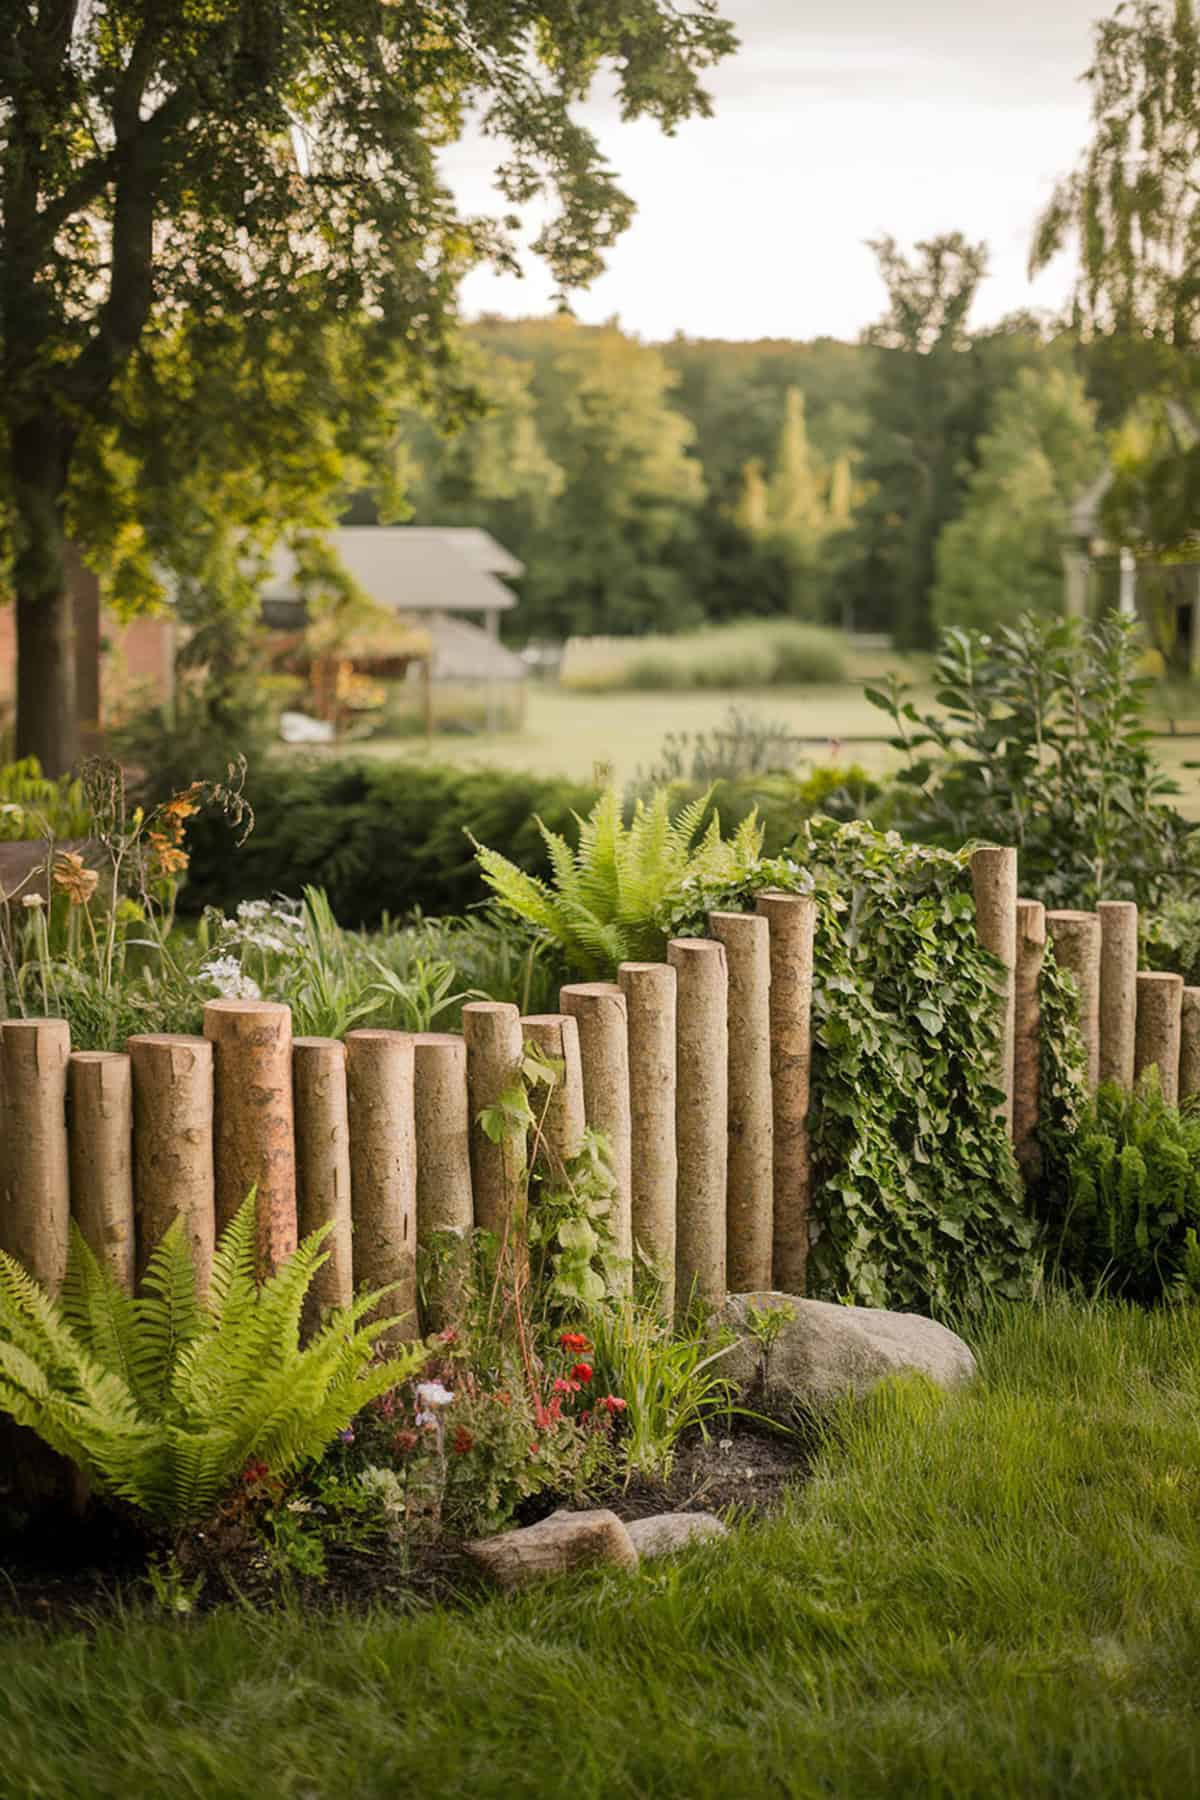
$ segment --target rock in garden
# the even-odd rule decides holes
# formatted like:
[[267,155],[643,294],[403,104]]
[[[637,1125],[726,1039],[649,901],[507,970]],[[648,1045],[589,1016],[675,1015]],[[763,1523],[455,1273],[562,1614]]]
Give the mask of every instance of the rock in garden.
[[[947,1328],[924,1316],[804,1299],[770,1291],[729,1296],[716,1322],[737,1332],[738,1341],[717,1366],[737,1384],[744,1397],[769,1412],[821,1407],[848,1394],[862,1394],[890,1375],[917,1372],[948,1391],[969,1383],[977,1373],[974,1356],[965,1342]],[[769,1317],[784,1308],[790,1314],[766,1349],[751,1329],[752,1313]]]
[[640,1558],[653,1558],[674,1553],[693,1543],[728,1536],[728,1527],[712,1514],[701,1512],[690,1513],[672,1512],[635,1520],[628,1524],[627,1531]]
[[467,1543],[466,1554],[504,1589],[515,1589],[537,1580],[600,1564],[634,1570],[638,1564],[638,1552],[625,1525],[608,1509],[577,1512],[559,1511],[535,1525]]

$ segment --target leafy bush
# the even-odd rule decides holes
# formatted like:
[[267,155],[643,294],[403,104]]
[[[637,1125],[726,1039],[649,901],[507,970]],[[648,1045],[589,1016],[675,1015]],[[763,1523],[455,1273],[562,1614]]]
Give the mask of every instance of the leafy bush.
[[62,1296],[52,1300],[14,1259],[0,1252],[0,1408],[75,1463],[102,1491],[139,1509],[156,1522],[176,1526],[207,1517],[252,1461],[281,1476],[317,1455],[365,1404],[414,1372],[423,1352],[410,1349],[386,1362],[374,1360],[376,1342],[395,1319],[363,1320],[376,1309],[384,1292],[363,1295],[347,1310],[334,1314],[305,1348],[299,1346],[301,1311],[312,1277],[325,1259],[321,1246],[331,1227],[320,1228],[264,1283],[255,1274],[256,1204],[251,1194],[225,1232],[214,1258],[207,1301],[200,1301],[188,1238],[176,1220],[150,1259],[139,1296],[130,1297],[75,1233]]
[[934,676],[939,710],[919,713],[902,682],[867,691],[867,697],[891,716],[910,763],[899,779],[909,792],[894,821],[911,836],[955,847],[974,838],[1014,845],[1020,850],[1023,891],[1054,906],[1091,908],[1098,899],[1131,899],[1155,907],[1196,869],[1200,847],[1195,828],[1167,802],[1179,789],[1155,766],[1144,721],[1146,682],[1136,671],[1143,647],[1135,624],[1114,616],[1096,626],[1069,620],[1039,620],[1027,615],[1015,626],[991,635],[950,629],[941,639]]
[[758,856],[761,840],[753,813],[742,822],[731,841],[722,840],[719,819],[714,815],[699,837],[707,799],[693,803],[672,819],[666,794],[660,792],[649,806],[637,802],[630,826],[623,824],[619,795],[610,787],[580,826],[576,850],[540,822],[553,866],[553,884],[530,875],[497,851],[481,845],[477,851],[480,867],[500,906],[527,924],[537,927],[558,947],[568,967],[585,979],[607,976],[624,960],[652,960],[663,953],[665,939],[655,914],[686,883],[732,881],[744,876]]
[[1169,899],[1157,911],[1140,916],[1140,966],[1146,969],[1180,973],[1187,985],[1200,985],[1200,901],[1188,894]]
[[45,779],[38,759],[31,757],[0,766],[0,842],[34,839],[48,835],[58,838],[75,839],[88,836],[90,815],[82,781],[67,776],[57,780]]
[[1045,1209],[1045,1226],[1052,1267],[1058,1274],[1136,1301],[1153,1302],[1164,1297],[1200,1299],[1200,1109],[1171,1107],[1163,1100],[1152,1070],[1132,1094],[1106,1083],[1083,1115],[1068,1158],[1066,1191],[1051,1195]]
[[809,1264],[810,1293],[873,1305],[940,1311],[1028,1293],[1032,1278],[1033,1221],[1026,1215],[994,1081],[999,1034],[998,965],[978,941],[967,855],[907,843],[864,825],[816,818],[804,827],[791,855],[762,861],[745,878],[678,894],[662,920],[668,932],[705,933],[709,909],[745,909],[764,888],[813,893],[818,903],[814,969],[811,1133],[814,1162],[813,1236]]
[[567,645],[560,676],[563,687],[590,692],[754,688],[836,682],[846,678],[845,646],[837,633],[788,619],[729,624],[671,636],[571,640]]
[[574,813],[586,811],[597,797],[595,788],[519,772],[477,771],[362,759],[296,764],[271,762],[252,771],[246,791],[255,813],[255,829],[235,857],[229,831],[216,820],[194,820],[189,840],[191,867],[183,904],[191,911],[211,904],[231,913],[239,900],[298,893],[306,886],[324,889],[335,917],[344,925],[368,927],[408,913],[458,914],[487,897],[468,833],[503,847],[518,865],[537,876],[549,872],[549,851],[533,816],[538,815],[552,830],[574,836]]

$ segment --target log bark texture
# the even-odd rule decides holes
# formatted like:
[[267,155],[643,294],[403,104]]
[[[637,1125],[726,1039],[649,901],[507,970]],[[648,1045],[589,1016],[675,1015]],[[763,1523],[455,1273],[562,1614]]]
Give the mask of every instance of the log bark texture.
[[493,1143],[479,1125],[479,1114],[499,1101],[501,1094],[520,1080],[523,1045],[518,1007],[509,1003],[469,1002],[463,1008],[462,1024],[466,1050],[470,1121],[470,1154],[476,1226],[492,1234],[500,1243],[522,1201],[520,1147],[508,1141]]
[[1172,1106],[1178,1103],[1179,1087],[1183,982],[1181,975],[1140,970],[1137,977],[1137,1020],[1135,1070],[1135,1081],[1140,1079],[1152,1066],[1158,1069],[1160,1089],[1164,1100]]
[[178,1215],[190,1242],[201,1291],[206,1293],[211,1270],[215,1232],[215,1192],[213,1146],[213,1049],[204,1037],[169,1034],[146,1034],[128,1040],[133,1085],[135,1230],[137,1270],[140,1279],[152,1252]]
[[1001,1111],[1011,1131],[1013,1118],[1014,1023],[1015,1019],[1015,974],[1017,958],[1017,850],[984,845],[971,854],[971,872],[979,940],[1004,966],[997,1085],[1004,1097]]
[[580,1038],[577,1019],[567,1013],[522,1016],[520,1023],[524,1043],[540,1050],[544,1056],[562,1065],[560,1079],[548,1095],[544,1088],[535,1090],[531,1098],[532,1109],[540,1122],[539,1145],[535,1165],[552,1177],[560,1175],[564,1164],[570,1162],[581,1150],[586,1120]]
[[430,1033],[414,1035],[414,1108],[417,1186],[417,1238],[419,1249],[427,1258],[430,1328],[443,1329],[459,1315],[469,1259],[474,1212],[470,1162],[470,1124],[465,1040],[456,1034]]
[[808,1123],[811,1063],[811,1012],[816,901],[811,897],[769,892],[758,897],[757,911],[768,920],[770,931],[771,981],[771,1049],[773,1100],[774,1211],[773,1230],[773,1288],[793,1294],[805,1294],[811,1191],[811,1162]]
[[133,1188],[133,1116],[131,1063],[128,1054],[78,1050],[70,1055],[68,1074],[71,1208],[76,1224],[92,1251],[128,1292],[133,1290],[136,1263]]
[[1047,934],[1052,944],[1057,963],[1072,975],[1078,988],[1080,1007],[1080,1028],[1084,1046],[1089,1090],[1094,1092],[1099,1082],[1100,1060],[1100,987],[1101,931],[1100,920],[1095,913],[1071,910],[1053,910],[1046,913]]
[[399,1324],[386,1335],[392,1343],[419,1338],[416,1272],[416,1178],[414,1104],[414,1052],[412,1036],[395,1031],[365,1029],[348,1032],[346,1040],[355,1283],[359,1291],[390,1287],[377,1309],[377,1317],[399,1315]]
[[1180,1102],[1200,1093],[1200,987],[1185,987],[1182,994],[1181,1009],[1181,1038],[1179,1088]]
[[1099,902],[1096,909],[1101,928],[1099,1080],[1117,1083],[1127,1091],[1133,1086],[1136,1052],[1138,948],[1138,907],[1132,902]]
[[59,1290],[66,1270],[70,1209],[69,1162],[66,1111],[70,1031],[67,1022],[59,1019],[9,1019],[0,1028],[0,1064],[2,1068],[4,1107],[4,1206],[0,1218],[0,1247],[19,1260],[28,1272],[52,1294]]
[[725,948],[728,982],[728,1072],[727,1285],[732,1292],[752,1291],[770,1286],[773,1262],[773,1101],[771,1071],[770,981],[770,929],[768,919],[758,914],[713,912],[709,918],[710,928]]
[[304,1327],[311,1336],[327,1312],[350,1305],[354,1293],[351,1183],[346,1056],[344,1044],[333,1038],[307,1036],[293,1039],[292,1065],[295,1126],[298,1235],[303,1239],[327,1222],[333,1226],[323,1245],[327,1260],[312,1281],[306,1301]]
[[676,1133],[678,1169],[676,1284],[677,1309],[687,1309],[695,1298],[706,1304],[722,1305],[726,1292],[727,1225],[728,1071],[727,975],[724,945],[711,939],[671,939],[666,950],[677,977],[677,1080]]
[[561,1010],[575,1017],[579,1032],[585,1111],[588,1127],[606,1135],[610,1144],[616,1187],[611,1218],[617,1257],[632,1271],[632,1132],[627,1010],[625,996],[618,983],[596,982],[565,985],[560,991]]
[[1014,1154],[1026,1184],[1035,1181],[1041,1170],[1041,1156],[1037,1136],[1040,1101],[1040,1008],[1039,985],[1045,954],[1046,938],[1045,908],[1040,902],[1022,899],[1017,902],[1017,948],[1014,978],[1013,1115]]
[[230,1222],[252,1189],[257,1189],[257,1239],[259,1272],[269,1273],[297,1248],[297,1205],[290,1007],[274,1002],[216,998],[204,1007],[204,1034],[214,1046],[214,1151],[218,1231]]
[[673,1317],[675,1294],[677,1160],[676,1139],[676,972],[670,964],[626,962],[619,967],[618,983],[627,1001],[631,1116],[631,1196],[632,1234],[637,1253],[649,1260],[660,1282],[659,1303],[665,1317]]

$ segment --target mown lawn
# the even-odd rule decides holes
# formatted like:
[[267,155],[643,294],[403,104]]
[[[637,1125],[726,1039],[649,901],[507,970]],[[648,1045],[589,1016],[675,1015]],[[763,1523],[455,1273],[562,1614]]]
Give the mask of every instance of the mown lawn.
[[878,1796],[1115,1796],[1179,1800],[1200,1790],[1200,1314],[1194,1309],[1145,1314],[1059,1305],[1010,1311],[980,1334],[984,1381],[971,1393],[946,1401],[915,1385],[885,1392],[841,1421],[810,1482],[777,1519],[631,1577],[581,1576],[526,1597],[411,1618],[258,1617],[234,1611],[180,1624],[140,1618],[51,1639],[23,1629],[0,1644],[0,1792],[15,1796],[502,1796],[625,1797]]

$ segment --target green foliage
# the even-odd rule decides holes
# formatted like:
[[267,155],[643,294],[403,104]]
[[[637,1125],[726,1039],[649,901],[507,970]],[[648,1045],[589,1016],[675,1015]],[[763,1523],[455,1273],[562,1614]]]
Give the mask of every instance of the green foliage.
[[388,1361],[375,1361],[375,1343],[395,1320],[371,1316],[387,1290],[361,1296],[350,1309],[333,1314],[302,1350],[299,1337],[303,1302],[313,1276],[325,1259],[321,1246],[330,1226],[315,1232],[262,1283],[255,1274],[256,1200],[252,1193],[228,1226],[215,1254],[206,1302],[199,1298],[189,1239],[180,1221],[175,1221],[151,1257],[139,1295],[131,1298],[75,1232],[63,1295],[55,1301],[11,1257],[0,1252],[0,1408],[75,1463],[103,1492],[138,1509],[156,1523],[177,1526],[206,1518],[254,1458],[280,1476],[316,1457],[362,1406],[414,1372],[422,1353],[410,1350]]
[[577,848],[538,821],[551,856],[553,884],[529,874],[497,851],[480,845],[477,850],[481,871],[502,908],[545,933],[559,948],[568,966],[585,980],[610,975],[622,960],[653,960],[662,954],[665,940],[655,916],[687,886],[705,882],[726,883],[745,878],[758,855],[762,837],[753,814],[743,821],[730,841],[723,840],[715,815],[700,835],[706,802],[694,802],[672,819],[666,794],[660,791],[649,805],[637,801],[630,825],[623,823],[619,793],[612,787],[603,794],[586,820],[580,820]]
[[909,763],[899,780],[912,792],[900,815],[906,832],[950,846],[977,839],[1016,846],[1020,854],[1024,892],[1056,907],[1091,907],[1097,899],[1131,899],[1153,908],[1188,878],[1196,856],[1195,829],[1169,804],[1178,787],[1157,769],[1144,722],[1147,683],[1137,672],[1143,649],[1136,625],[1113,615],[1098,625],[1026,617],[993,635],[948,630],[942,637],[935,669],[936,711],[920,712],[895,677],[884,691],[867,689],[867,697],[891,716]]
[[36,756],[0,766],[0,842],[47,837],[66,839],[86,837],[90,827],[90,814],[81,780],[77,778],[45,779]]
[[1200,900],[1187,895],[1181,895],[1168,900],[1156,911],[1140,915],[1140,968],[1181,974],[1186,985],[1200,985]]
[[818,905],[814,961],[811,1135],[815,1173],[809,1276],[813,1294],[896,1308],[939,1311],[977,1305],[990,1295],[1017,1298],[1030,1291],[1033,1223],[1025,1214],[994,1081],[1000,1018],[996,963],[978,942],[966,852],[952,853],[909,844],[864,825],[815,818],[805,825],[787,856],[763,861],[738,882],[691,887],[661,918],[668,933],[706,931],[709,909],[744,909],[764,888],[813,893]]
[[184,905],[194,911],[211,904],[231,913],[239,900],[301,891],[306,885],[324,890],[335,917],[346,926],[373,926],[384,916],[458,914],[487,897],[468,834],[505,847],[516,862],[536,876],[549,871],[549,851],[533,817],[536,813],[552,831],[571,834],[575,814],[593,805],[596,789],[556,778],[502,770],[463,771],[455,768],[346,759],[284,766],[272,763],[252,772],[246,787],[255,812],[255,830],[233,857],[228,830],[215,821],[194,821],[190,836],[191,863]]
[[978,442],[978,464],[970,476],[961,513],[944,527],[937,544],[937,580],[932,599],[933,618],[939,628],[951,625],[992,630],[1029,612],[1045,616],[1061,614],[1063,591],[1062,545],[1068,530],[1070,509],[1101,468],[1103,447],[1081,379],[1070,371],[1024,369],[996,401],[991,426]]
[[1194,1106],[1177,1109],[1165,1103],[1159,1090],[1156,1070],[1150,1070],[1132,1094],[1111,1083],[1103,1086],[1080,1120],[1067,1163],[1065,1188],[1048,1196],[1043,1220],[1052,1269],[1061,1277],[1147,1304],[1163,1298],[1200,1300],[1200,1114]]
[[667,1480],[683,1434],[697,1430],[707,1438],[709,1423],[736,1413],[736,1385],[721,1373],[721,1360],[731,1346],[719,1344],[715,1349],[702,1329],[689,1329],[677,1335],[651,1309],[629,1302],[618,1308],[596,1309],[589,1315],[596,1379],[600,1388],[625,1399],[620,1452],[627,1479]]
[[793,621],[774,620],[724,625],[670,636],[646,636],[583,641],[569,645],[560,676],[565,687],[583,692],[597,692],[751,688],[837,682],[845,676],[844,646],[837,634]]
[[1079,993],[1074,977],[1057,963],[1052,941],[1047,941],[1038,984],[1039,1014],[1039,1114],[1037,1135],[1040,1167],[1031,1187],[1036,1204],[1045,1204],[1046,1197],[1062,1193],[1067,1183],[1067,1170],[1081,1122],[1089,1102],[1087,1053],[1081,1033]]
[[668,734],[663,743],[658,760],[646,773],[639,772],[635,789],[645,797],[651,790],[679,781],[707,784],[791,770],[799,758],[803,745],[785,722],[767,720],[733,704],[722,726],[695,733]]

